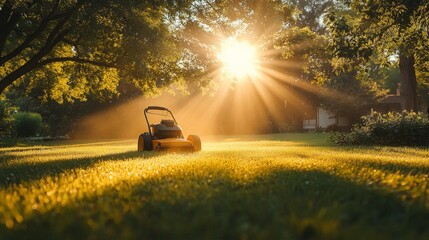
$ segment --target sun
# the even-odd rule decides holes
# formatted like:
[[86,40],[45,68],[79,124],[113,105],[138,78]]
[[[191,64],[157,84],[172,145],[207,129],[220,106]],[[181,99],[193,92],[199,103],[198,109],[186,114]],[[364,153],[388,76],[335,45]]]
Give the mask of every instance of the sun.
[[221,52],[218,54],[218,58],[222,64],[222,72],[231,76],[238,78],[243,78],[247,76],[251,77],[256,74],[258,66],[258,60],[256,48],[250,44],[245,42],[234,41],[230,40],[225,42],[222,46]]

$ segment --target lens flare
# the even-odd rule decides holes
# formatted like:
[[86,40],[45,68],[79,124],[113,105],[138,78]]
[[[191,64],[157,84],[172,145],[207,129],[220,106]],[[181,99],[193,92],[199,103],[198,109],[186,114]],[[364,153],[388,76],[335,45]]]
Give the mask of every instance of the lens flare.
[[245,42],[241,42],[231,40],[225,41],[222,45],[222,51],[218,54],[218,58],[223,65],[222,72],[230,76],[241,79],[247,76],[255,76],[258,66],[258,61],[257,52],[255,47]]

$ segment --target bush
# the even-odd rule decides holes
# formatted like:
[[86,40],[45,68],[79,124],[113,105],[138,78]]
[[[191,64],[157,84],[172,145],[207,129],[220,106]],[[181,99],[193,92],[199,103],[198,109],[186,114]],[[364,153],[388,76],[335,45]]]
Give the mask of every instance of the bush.
[[12,107],[8,102],[4,101],[0,101],[0,137],[9,137],[12,135],[14,118],[13,117],[13,113],[17,111],[17,107]]
[[421,112],[417,113],[412,111],[411,112],[405,111],[401,113],[391,112],[384,114],[373,111],[368,115],[362,117],[362,123],[353,127],[350,133],[334,133],[329,136],[329,141],[341,145],[348,145],[352,144],[359,145],[370,145],[375,144],[379,145],[402,146],[429,146],[429,119],[424,116]]
[[336,132],[340,131],[340,129],[337,124],[330,124],[332,125],[328,125],[326,128],[326,132]]
[[17,137],[25,137],[36,136],[40,131],[42,127],[42,119],[41,115],[37,113],[25,112],[19,112],[14,115],[14,124],[15,132]]

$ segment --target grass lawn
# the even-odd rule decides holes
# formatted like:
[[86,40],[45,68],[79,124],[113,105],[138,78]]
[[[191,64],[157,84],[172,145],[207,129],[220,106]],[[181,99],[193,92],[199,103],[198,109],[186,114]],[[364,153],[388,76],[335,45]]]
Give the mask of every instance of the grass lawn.
[[0,148],[0,239],[131,239],[382,239],[429,239],[429,148],[391,147],[339,147],[326,144],[326,134],[289,134],[203,138],[203,152],[189,154],[169,153],[136,153],[136,140],[122,141],[53,143],[47,145],[37,145]]

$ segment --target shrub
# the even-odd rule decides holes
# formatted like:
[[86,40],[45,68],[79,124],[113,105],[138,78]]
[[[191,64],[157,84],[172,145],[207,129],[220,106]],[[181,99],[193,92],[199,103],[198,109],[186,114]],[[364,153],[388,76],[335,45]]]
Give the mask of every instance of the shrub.
[[347,145],[351,144],[362,145],[368,145],[375,144],[380,145],[403,146],[429,146],[429,119],[424,116],[421,112],[417,113],[412,111],[411,112],[405,111],[401,113],[395,112],[391,112],[384,114],[373,111],[368,115],[362,117],[362,123],[353,127],[350,133],[334,133],[329,136],[329,141],[341,145]]
[[17,137],[24,137],[35,136],[40,132],[42,125],[42,119],[41,115],[37,113],[25,112],[19,112],[14,115],[14,126]]
[[12,134],[14,120],[13,115],[13,113],[17,111],[17,107],[12,107],[8,102],[4,101],[0,101],[0,137],[10,137]]
[[326,132],[336,132],[340,131],[340,130],[337,124],[330,124],[332,125],[328,125],[326,128]]

